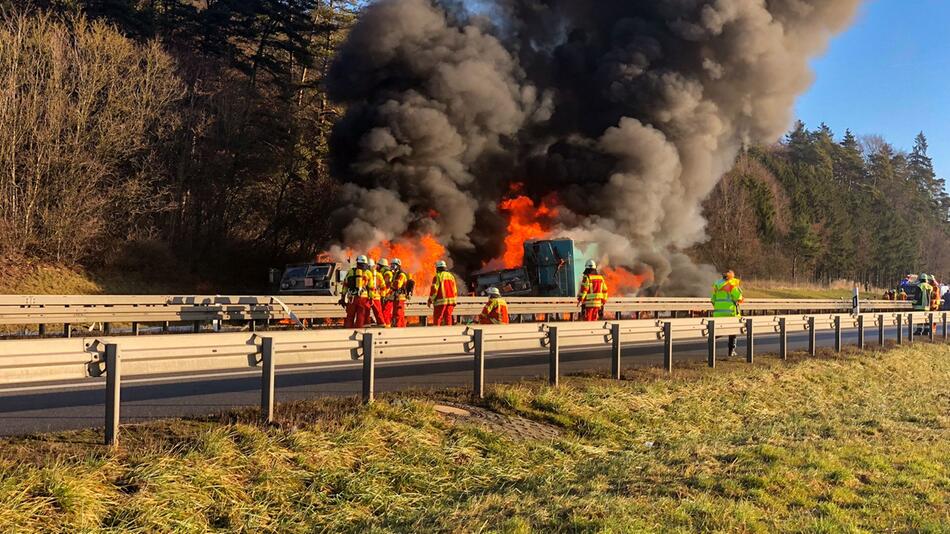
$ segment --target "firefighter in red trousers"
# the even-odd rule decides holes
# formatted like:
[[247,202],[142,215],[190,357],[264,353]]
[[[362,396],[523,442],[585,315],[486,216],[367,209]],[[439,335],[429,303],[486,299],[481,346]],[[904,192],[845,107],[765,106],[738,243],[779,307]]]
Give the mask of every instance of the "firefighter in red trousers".
[[585,321],[596,321],[601,317],[603,309],[606,304],[608,297],[608,289],[606,279],[598,272],[596,262],[589,260],[586,265],[586,269],[582,278],[580,290],[578,297],[578,304],[582,309],[580,320]]
[[505,300],[501,296],[500,290],[496,288],[492,287],[485,292],[489,295],[489,300],[484,307],[478,319],[478,323],[483,325],[500,324],[509,324],[509,319],[508,306]]
[[[373,259],[369,259],[368,268],[365,272],[366,285],[372,318],[374,323],[381,326],[388,327],[389,325],[384,319],[381,300],[381,276],[376,269],[376,264]],[[369,313],[367,313],[367,323],[369,320]]]
[[385,258],[381,258],[378,263],[378,272],[379,276],[377,280],[380,284],[380,288],[382,315],[386,325],[391,327],[393,314],[393,290],[392,286],[393,276],[393,272],[390,268],[390,262]]
[[407,300],[409,296],[410,288],[410,279],[408,274],[402,270],[401,259],[395,258],[392,262],[391,280],[392,308],[392,326],[399,328],[403,328],[407,326],[405,313]]
[[348,328],[362,328],[368,320],[369,308],[368,292],[366,288],[366,275],[368,259],[361,255],[356,259],[356,267],[349,270],[346,279],[346,292],[341,298],[340,303],[345,305],[346,315],[344,326]]
[[453,314],[457,299],[458,294],[457,283],[454,275],[447,270],[447,265],[445,261],[438,261],[436,264],[436,273],[433,279],[427,304],[430,307],[434,307],[433,322],[435,326],[452,326],[454,323]]

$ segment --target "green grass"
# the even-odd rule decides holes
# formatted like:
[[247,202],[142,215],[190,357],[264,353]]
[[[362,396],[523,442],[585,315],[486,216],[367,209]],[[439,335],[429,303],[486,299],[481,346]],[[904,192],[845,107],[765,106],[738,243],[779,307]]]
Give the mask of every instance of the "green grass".
[[[94,430],[0,442],[0,531],[100,532],[429,532],[696,532],[949,532],[950,521],[950,347],[919,344],[911,348],[805,359],[798,355],[786,363],[762,356],[755,366],[725,361],[714,372],[700,367],[679,367],[671,378],[653,370],[630,371],[621,383],[594,376],[567,378],[557,390],[535,382],[494,387],[484,405],[500,412],[519,415],[560,427],[563,436],[552,442],[515,440],[480,426],[448,420],[434,412],[432,394],[389,395],[368,408],[346,399],[280,405],[277,427],[258,426],[251,411],[211,420],[170,421],[122,427],[122,447],[115,451],[90,444],[100,438]],[[445,392],[435,398],[460,399],[464,392]]]

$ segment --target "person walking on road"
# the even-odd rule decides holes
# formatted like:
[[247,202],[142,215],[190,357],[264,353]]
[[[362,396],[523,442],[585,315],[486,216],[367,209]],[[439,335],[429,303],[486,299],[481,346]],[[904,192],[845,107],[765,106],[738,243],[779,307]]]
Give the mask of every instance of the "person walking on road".
[[447,270],[447,262],[439,260],[436,264],[436,273],[433,279],[427,304],[429,307],[433,307],[433,322],[435,326],[452,326],[454,323],[453,315],[458,295],[457,282],[453,274]]
[[609,296],[609,292],[607,282],[604,276],[599,273],[596,262],[592,260],[587,262],[581,282],[580,291],[578,295],[578,304],[582,309],[580,317],[580,321],[596,321],[601,317]]
[[501,296],[500,290],[494,287],[490,287],[486,292],[489,297],[489,300],[484,307],[478,319],[478,323],[483,325],[502,324],[509,324],[509,319],[508,306],[506,302]]
[[[735,272],[731,270],[727,270],[722,273],[722,278],[713,285],[711,300],[713,305],[713,318],[728,317],[736,317],[740,316],[740,306],[744,300],[740,285],[741,281],[735,277]],[[736,356],[737,335],[730,335],[728,344],[729,354],[732,357]]]

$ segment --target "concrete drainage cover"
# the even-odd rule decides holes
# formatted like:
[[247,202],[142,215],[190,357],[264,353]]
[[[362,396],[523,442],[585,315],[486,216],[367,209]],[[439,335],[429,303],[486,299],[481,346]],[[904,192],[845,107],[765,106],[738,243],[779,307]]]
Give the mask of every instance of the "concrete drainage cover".
[[452,420],[484,426],[493,431],[503,433],[514,439],[527,440],[550,441],[557,439],[562,433],[555,427],[516,416],[508,416],[474,406],[464,405],[450,405],[438,404],[433,408],[439,413]]

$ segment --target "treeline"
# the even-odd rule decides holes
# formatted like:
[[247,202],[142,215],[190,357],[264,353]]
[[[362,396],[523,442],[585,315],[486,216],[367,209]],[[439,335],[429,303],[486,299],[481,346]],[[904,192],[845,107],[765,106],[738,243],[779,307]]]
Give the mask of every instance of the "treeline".
[[812,131],[799,121],[781,143],[767,147],[750,147],[739,156],[735,168],[725,177],[706,204],[711,239],[694,252],[715,265],[732,265],[746,276],[826,283],[843,278],[881,287],[891,287],[908,272],[929,272],[946,279],[950,265],[950,201],[943,180],[936,176],[924,133],[917,135],[910,153],[902,152],[875,135],[860,139],[848,130],[839,138],[824,124]]
[[[333,205],[338,186],[327,163],[330,130],[342,112],[328,100],[322,86],[335,53],[363,2],[355,0],[36,0],[25,9],[20,1],[0,1],[0,256],[172,275],[185,268],[224,288],[263,283],[266,267],[314,256],[334,234],[325,215]],[[949,204],[942,181],[935,176],[923,134],[910,153],[902,153],[878,138],[857,138],[848,131],[839,139],[825,126],[813,131],[800,124],[775,146],[747,148],[706,204],[710,239],[690,252],[699,260],[732,266],[745,276],[821,281],[849,278],[879,285],[888,284],[907,271],[946,273]]]
[[355,16],[359,0],[57,0],[35,1],[26,8],[20,0],[0,0],[0,239],[0,254],[53,261],[147,269],[164,268],[174,260],[184,268],[205,269],[208,276],[230,275],[234,280],[264,281],[261,266],[312,254],[330,233],[323,211],[336,191],[327,166],[327,137],[339,111],[326,98],[321,86],[336,48]]

